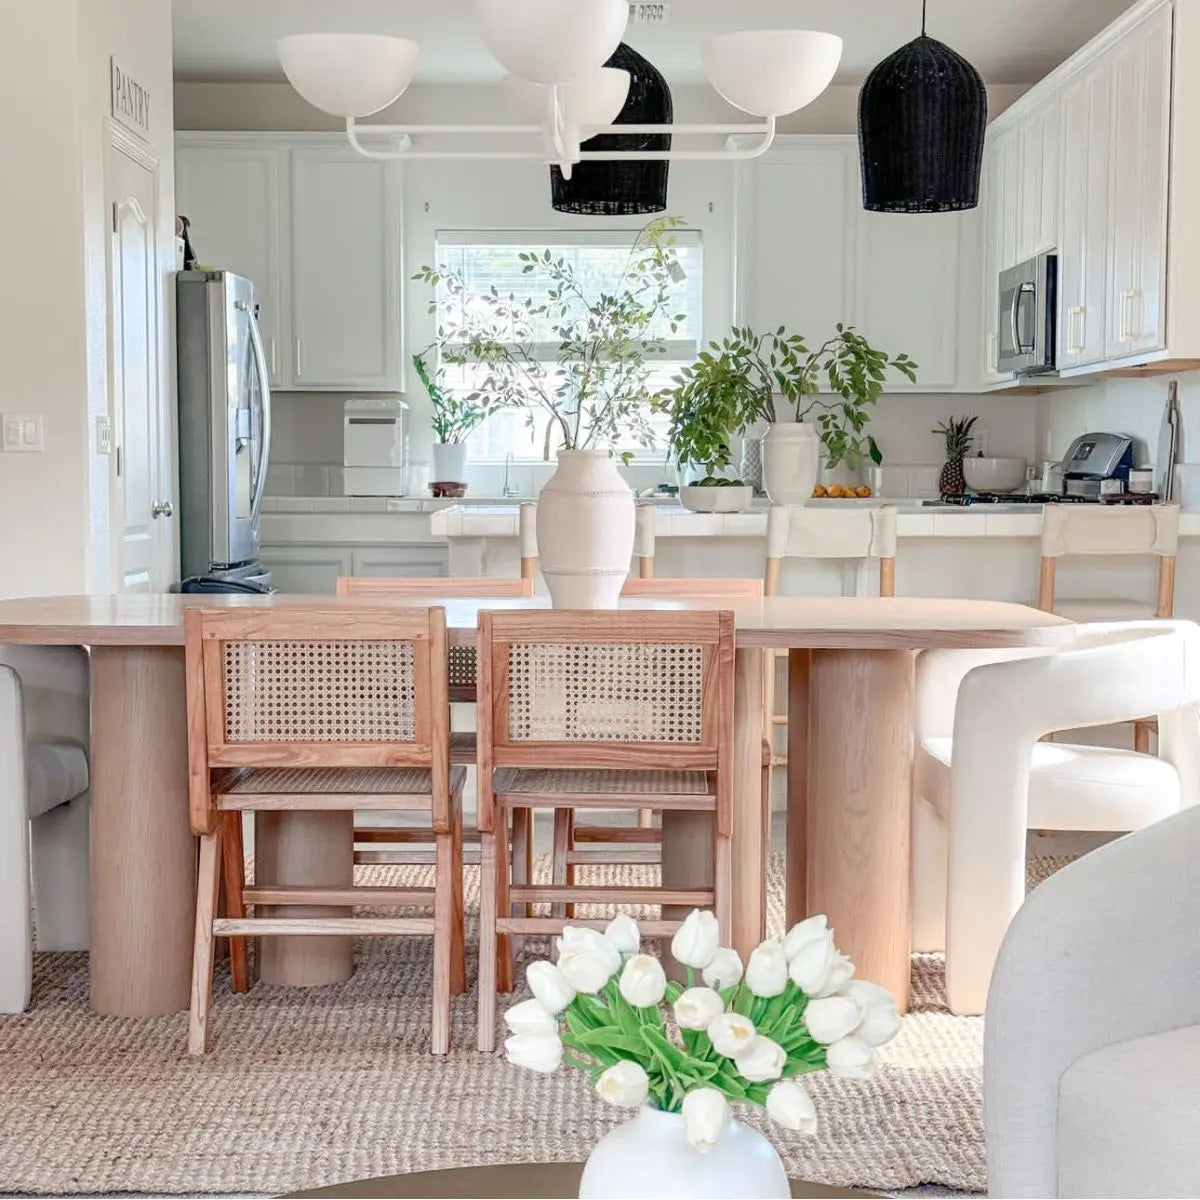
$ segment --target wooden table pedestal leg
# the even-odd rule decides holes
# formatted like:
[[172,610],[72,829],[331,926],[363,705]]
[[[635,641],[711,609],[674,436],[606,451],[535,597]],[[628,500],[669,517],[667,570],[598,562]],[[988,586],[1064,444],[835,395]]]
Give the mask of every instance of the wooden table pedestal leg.
[[94,647],[91,653],[91,882],[91,1002],[97,1013],[136,1017],[168,1014],[188,1008],[196,895],[196,844],[188,822],[184,656],[182,648]]
[[902,1011],[907,1010],[910,967],[910,854],[913,655],[907,650],[814,650],[811,663],[807,814],[807,912],[826,914],[840,948],[855,964],[857,977],[875,982],[891,991]]
[[[350,887],[353,882],[353,813],[347,812],[260,811],[255,814],[255,881],[286,886]],[[349,936],[265,936],[258,940],[258,975],[264,982],[296,986],[313,986],[346,981],[353,973],[353,940]],[[287,905],[263,908],[262,915],[284,918],[353,916],[353,908]]]

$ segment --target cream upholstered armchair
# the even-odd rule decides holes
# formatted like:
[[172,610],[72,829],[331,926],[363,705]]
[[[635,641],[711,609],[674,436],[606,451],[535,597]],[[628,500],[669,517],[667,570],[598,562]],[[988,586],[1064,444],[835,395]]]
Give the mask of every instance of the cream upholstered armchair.
[[1040,884],[1014,919],[1000,953],[990,991],[984,1041],[984,1107],[990,1195],[1002,1197],[1200,1197],[1200,939],[1197,935],[1200,894],[1200,807],[1195,807],[1095,851]]
[[[1188,621],[1149,621],[1080,626],[1072,649],[996,652],[932,651],[918,656],[913,816],[913,949],[946,951],[947,995],[951,1010],[962,1015],[982,1013],[997,949],[1025,894],[1025,848],[1027,829],[1129,831],[1169,816],[1200,798],[1200,629]],[[1039,741],[1047,733],[1126,721],[1150,713],[1158,714],[1160,732],[1157,756],[1112,748]]]
[[29,1005],[34,940],[30,904],[36,905],[37,947],[42,950],[79,950],[88,948],[88,856],[89,852],[88,759],[89,700],[87,655],[80,649],[64,647],[0,648],[0,1012],[21,1012]]

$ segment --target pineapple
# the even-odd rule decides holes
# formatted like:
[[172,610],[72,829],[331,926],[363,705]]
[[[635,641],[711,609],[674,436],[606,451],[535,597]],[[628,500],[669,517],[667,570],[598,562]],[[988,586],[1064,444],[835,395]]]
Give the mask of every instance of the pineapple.
[[979,417],[952,418],[947,422],[940,424],[933,432],[942,434],[945,439],[946,460],[939,477],[939,489],[944,494],[961,495],[966,489],[963,467],[963,459],[972,447],[973,441],[971,430]]

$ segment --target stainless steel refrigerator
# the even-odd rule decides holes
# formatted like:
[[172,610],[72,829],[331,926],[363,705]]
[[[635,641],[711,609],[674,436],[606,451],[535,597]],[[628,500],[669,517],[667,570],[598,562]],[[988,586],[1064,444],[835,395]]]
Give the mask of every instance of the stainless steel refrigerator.
[[269,577],[260,563],[260,513],[269,459],[271,418],[267,366],[258,324],[254,286],[249,280],[226,271],[183,271],[176,275],[179,436],[181,517],[180,521],[182,578],[203,577],[230,585],[229,590],[257,590],[256,584],[269,585]]

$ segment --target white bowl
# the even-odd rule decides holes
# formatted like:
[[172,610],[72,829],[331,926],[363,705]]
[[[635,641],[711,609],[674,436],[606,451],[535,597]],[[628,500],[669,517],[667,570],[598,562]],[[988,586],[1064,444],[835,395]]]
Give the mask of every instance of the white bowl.
[[982,492],[1011,493],[1021,487],[1026,477],[1026,459],[1014,457],[966,457],[963,461],[964,475],[967,486],[973,491]]
[[694,512],[711,513],[721,513],[740,512],[751,507],[754,497],[753,487],[747,486],[706,487],[685,485],[680,488],[680,502],[684,508]]

